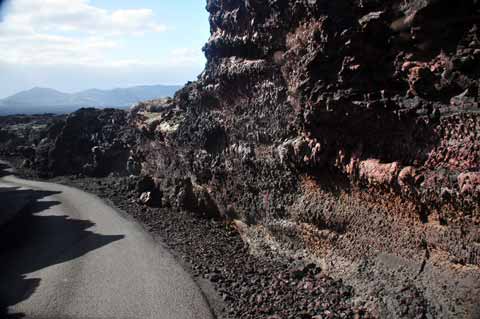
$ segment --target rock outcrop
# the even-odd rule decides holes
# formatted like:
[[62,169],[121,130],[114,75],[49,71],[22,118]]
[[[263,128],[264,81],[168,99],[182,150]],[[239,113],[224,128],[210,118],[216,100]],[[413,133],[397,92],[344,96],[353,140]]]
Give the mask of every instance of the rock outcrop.
[[49,177],[61,175],[78,174],[101,177],[113,172],[122,175],[133,173],[136,169],[134,156],[132,151],[136,145],[135,130],[128,125],[128,115],[125,111],[110,109],[81,109],[67,116],[65,120],[52,123],[46,130],[46,136],[36,144],[33,162],[33,166],[41,176]]
[[[211,36],[204,49],[208,62],[198,81],[186,85],[173,99],[138,106],[132,112],[133,120],[143,137],[139,152],[143,159],[142,172],[153,177],[162,189],[164,204],[180,205],[193,189],[201,189],[201,199],[227,218],[241,220],[249,226],[246,237],[253,249],[266,244],[285,254],[303,255],[323,263],[326,270],[347,280],[364,293],[359,297],[380,317],[398,318],[419,316],[423,318],[474,317],[479,315],[480,271],[480,113],[479,103],[480,53],[479,22],[480,5],[477,1],[419,0],[397,1],[354,0],[350,1],[294,0],[245,1],[209,0],[206,7],[210,14]],[[197,204],[191,210],[205,209]]]
[[0,156],[19,156],[30,162],[33,160],[35,152],[35,145],[46,136],[46,128],[53,123],[64,119],[62,115],[43,114],[44,115],[16,115],[0,117]]

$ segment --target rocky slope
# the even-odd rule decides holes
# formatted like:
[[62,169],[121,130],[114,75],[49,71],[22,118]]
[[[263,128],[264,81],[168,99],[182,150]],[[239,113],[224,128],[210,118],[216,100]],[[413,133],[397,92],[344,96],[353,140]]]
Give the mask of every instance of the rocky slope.
[[128,126],[128,114],[124,111],[113,109],[98,110],[94,109],[82,109],[69,115],[64,122],[53,125],[48,129],[48,136],[40,142],[36,149],[35,160],[35,167],[41,172],[55,176],[59,175],[78,174],[93,176],[105,176],[112,172],[122,175],[129,174],[134,174],[139,171],[132,162],[132,151],[137,143],[135,130]]
[[129,115],[124,110],[83,108],[66,116],[45,115],[0,117],[1,126],[0,131],[0,155],[6,157],[23,158],[22,167],[34,170],[39,177],[51,177],[63,175],[79,175],[104,177],[111,173],[119,175],[138,174],[140,170],[139,164],[136,164],[132,155],[138,143],[137,138],[138,134],[137,130],[129,125]]
[[267,251],[280,255],[301,257],[319,264],[323,271],[355,288],[354,299],[364,306],[369,315],[382,318],[476,318],[480,316],[480,154],[480,36],[478,30],[480,7],[478,0],[466,0],[453,4],[447,0],[340,0],[336,1],[316,0],[209,0],[206,7],[210,13],[211,37],[204,49],[209,62],[196,82],[189,83],[171,99],[142,102],[129,112],[82,110],[69,116],[66,121],[50,126],[48,136],[35,147],[34,164],[40,171],[55,175],[78,173],[102,176],[112,172],[151,176],[141,200],[147,203],[183,209],[203,217],[222,218],[235,225],[252,252],[260,255]]
[[57,121],[62,121],[65,117],[49,114],[42,115],[16,115],[0,117],[0,156],[16,156],[28,159],[34,158],[35,148],[38,143],[46,136],[48,128],[51,124]]
[[479,110],[480,47],[478,27],[479,2],[471,0],[453,4],[448,0],[372,1],[304,1],[298,0],[244,1],[210,0],[206,6],[210,13],[211,37],[204,49],[209,62],[197,82],[187,84],[172,100],[140,105],[132,111],[137,126],[142,132],[142,172],[154,178],[163,195],[162,202],[210,216],[221,215],[236,222],[251,248],[260,252],[267,246],[287,255],[303,254],[320,263],[324,268],[366,292],[363,296],[380,317],[409,317],[409,310],[402,306],[414,300],[424,317],[479,317],[480,261],[480,123]]

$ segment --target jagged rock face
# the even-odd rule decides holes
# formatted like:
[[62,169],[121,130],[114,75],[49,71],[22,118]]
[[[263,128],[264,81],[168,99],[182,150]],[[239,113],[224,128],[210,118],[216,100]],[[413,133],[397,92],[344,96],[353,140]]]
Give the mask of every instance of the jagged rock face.
[[61,121],[63,116],[58,116],[46,114],[44,115],[13,115],[2,117],[0,119],[0,155],[5,156],[19,156],[25,158],[25,160],[29,161],[33,160],[35,152],[34,147],[39,141],[45,137],[47,126],[56,121]]
[[[405,279],[424,302],[422,315],[475,317],[476,302],[468,296],[480,291],[479,269],[480,261],[480,118],[479,114],[480,40],[478,31],[480,4],[475,0],[460,1],[454,4],[447,0],[374,1],[208,0],[212,36],[204,48],[208,62],[198,81],[189,84],[177,93],[174,100],[149,110],[136,109],[137,124],[143,131],[143,171],[163,183],[163,188],[173,190],[169,200],[174,204],[187,176],[196,187],[204,189],[226,217],[243,220],[251,225],[252,235],[295,247],[336,264],[331,271],[344,272],[363,265],[365,273],[363,287],[374,278],[375,284],[403,289]],[[385,302],[377,301],[380,315],[395,318],[409,315],[393,299],[391,289],[384,289]],[[393,263],[406,268],[404,275],[394,275],[379,266]],[[454,309],[443,305],[454,305],[445,296],[450,294],[466,301]],[[451,276],[467,284],[461,289],[443,277]],[[440,288],[446,284],[450,287],[447,294]],[[453,276],[446,271],[456,268]]]
[[105,176],[112,172],[123,174],[127,173],[127,164],[131,154],[130,150],[135,143],[135,135],[127,124],[127,115],[125,111],[109,109],[102,110],[94,109],[82,109],[69,115],[65,120],[54,123],[47,128],[47,136],[39,142],[36,148],[34,166],[41,175],[54,176],[80,173],[93,176]]

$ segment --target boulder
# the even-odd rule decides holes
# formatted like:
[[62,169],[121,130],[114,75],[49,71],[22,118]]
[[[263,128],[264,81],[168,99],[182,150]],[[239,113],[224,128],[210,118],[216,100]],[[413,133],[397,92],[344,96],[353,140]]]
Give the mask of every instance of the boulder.
[[155,189],[155,190],[145,192],[141,193],[140,197],[139,198],[139,202],[144,205],[152,207],[161,207],[162,203],[162,197],[161,192]]

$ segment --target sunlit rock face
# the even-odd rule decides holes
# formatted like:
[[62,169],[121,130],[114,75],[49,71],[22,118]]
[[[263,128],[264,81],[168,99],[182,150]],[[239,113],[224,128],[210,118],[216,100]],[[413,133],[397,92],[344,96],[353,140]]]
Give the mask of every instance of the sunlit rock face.
[[[132,120],[142,132],[143,141],[137,156],[143,159],[142,173],[152,175],[164,194],[163,203],[177,205],[195,188],[213,212],[249,224],[248,237],[253,249],[266,244],[285,254],[302,254],[324,263],[324,268],[362,288],[383,287],[369,302],[371,307],[382,317],[408,317],[414,311],[435,317],[475,317],[477,303],[472,298],[479,293],[480,239],[480,119],[479,96],[480,60],[479,1],[472,0],[452,2],[448,0],[377,1],[373,0],[306,1],[282,0],[209,0],[206,7],[210,14],[211,36],[204,49],[208,62],[198,81],[187,84],[173,99],[139,106],[132,112]],[[419,302],[411,306],[400,306],[407,293]],[[199,212],[206,205],[194,205]]]

